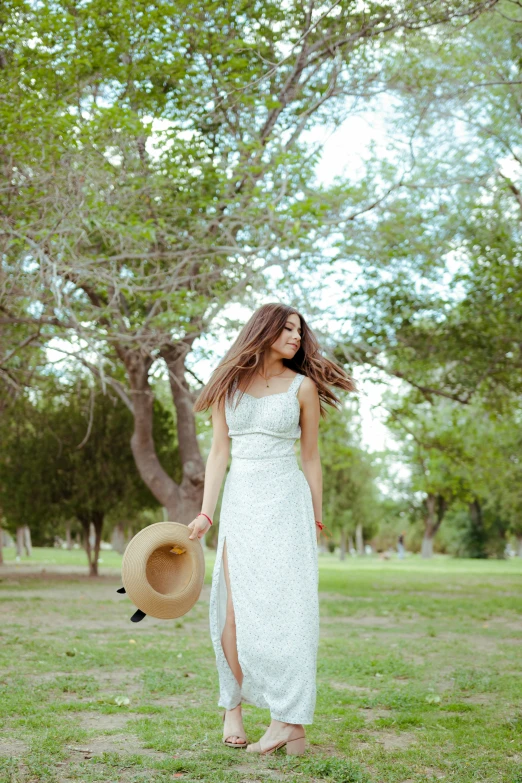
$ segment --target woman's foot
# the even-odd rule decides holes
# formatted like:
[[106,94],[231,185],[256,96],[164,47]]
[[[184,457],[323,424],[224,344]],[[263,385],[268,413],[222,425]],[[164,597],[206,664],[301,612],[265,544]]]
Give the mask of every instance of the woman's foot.
[[223,740],[229,744],[246,745],[246,737],[243,725],[241,703],[231,710],[226,710],[224,716]]
[[[265,734],[255,743],[249,744],[246,749],[250,752],[258,752],[262,753],[281,742],[292,743],[287,746],[287,754],[296,751],[301,754],[304,750],[305,742],[304,738],[305,732],[304,728],[302,724],[291,724],[273,719]],[[291,742],[299,738],[301,741],[297,743]]]

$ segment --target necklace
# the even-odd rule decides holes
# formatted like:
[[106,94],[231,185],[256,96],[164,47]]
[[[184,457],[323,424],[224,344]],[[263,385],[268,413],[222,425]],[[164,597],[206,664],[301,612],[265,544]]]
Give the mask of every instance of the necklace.
[[[258,370],[258,374],[266,381],[274,377],[276,377],[282,374],[287,368],[285,367],[282,372],[279,373],[269,377],[268,379],[263,376]],[[268,381],[266,385],[268,389],[269,387]]]

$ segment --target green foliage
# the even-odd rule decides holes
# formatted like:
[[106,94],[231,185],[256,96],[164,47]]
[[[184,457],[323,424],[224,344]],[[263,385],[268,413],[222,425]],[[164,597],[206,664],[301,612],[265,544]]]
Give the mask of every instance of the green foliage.
[[[521,11],[506,13],[511,4],[502,3],[461,32],[414,33],[405,47],[390,47],[384,54],[383,78],[396,98],[391,122],[410,146],[395,145],[395,162],[370,159],[368,172],[380,178],[389,195],[343,239],[345,253],[364,269],[348,302],[357,314],[350,326],[350,341],[338,349],[338,358],[348,355],[403,381],[401,391],[384,399],[389,412],[387,423],[400,443],[398,456],[411,470],[410,486],[402,488],[416,507],[414,517],[427,523],[431,503],[432,521],[450,525],[442,545],[454,554],[476,557],[502,557],[507,535],[519,535],[521,511],[519,487],[521,356],[517,329],[522,303],[520,125],[520,60],[518,49]],[[492,62],[497,76],[491,80]]]
[[[3,174],[11,187],[0,195],[3,262],[49,316],[48,325],[88,334],[115,347],[116,337],[126,346],[146,343],[156,349],[197,330],[210,304],[234,298],[247,279],[253,288],[265,285],[259,259],[286,267],[289,259],[299,259],[301,269],[314,268],[325,240],[331,241],[332,228],[351,224],[346,211],[375,196],[372,178],[356,187],[320,188],[313,171],[321,150],[311,150],[300,137],[313,123],[336,123],[346,115],[346,94],[365,93],[381,69],[381,47],[402,40],[402,32],[445,23],[459,31],[462,17],[477,15],[476,3],[449,2],[439,9],[414,2],[399,10],[394,2],[371,4],[362,11],[353,1],[309,12],[299,2],[279,3],[269,0],[247,6],[190,1],[174,6],[168,2],[120,2],[109,14],[102,0],[81,4],[52,0],[38,4],[9,0],[1,6],[0,51],[7,66],[0,68],[0,90],[12,98],[0,105],[0,125],[3,129]],[[28,314],[18,298],[12,315]]]
[[[348,338],[352,360],[380,367],[414,384],[419,404],[440,394],[463,402],[480,393],[493,409],[509,408],[521,388],[519,341],[511,314],[520,306],[519,224],[516,203],[517,185],[498,168],[520,118],[515,76],[519,71],[517,27],[505,14],[487,13],[497,2],[397,3],[338,3],[329,10],[267,0],[248,6],[214,2],[120,2],[109,9],[99,0],[89,2],[6,0],[0,10],[0,92],[11,100],[0,102],[2,140],[0,206],[1,312],[10,328],[1,356],[9,356],[3,382],[14,371],[16,389],[30,382],[39,357],[32,355],[17,366],[20,348],[35,326],[40,346],[59,334],[99,376],[109,375],[143,395],[151,365],[164,362],[167,348],[183,359],[223,304],[263,293],[266,267],[275,263],[282,269],[281,295],[324,261],[339,276],[338,260],[360,265],[357,284],[335,302],[336,312],[356,314]],[[316,122],[336,126],[347,113],[346,96],[370,96],[377,87],[398,97],[397,125],[415,137],[415,166],[400,148],[395,160],[370,159],[360,182],[337,181],[328,189],[317,184],[314,169],[322,150],[305,145],[301,135]],[[372,467],[359,448],[339,430],[339,445],[325,435],[327,522],[348,529],[359,520],[369,535],[379,521]],[[52,429],[75,457],[64,464],[50,433],[26,419],[43,453],[51,454],[59,469],[50,483],[41,481],[21,511],[36,524],[45,525],[42,508],[74,495],[79,501],[76,513],[93,513],[95,504],[88,464],[84,486],[73,479],[90,440],[76,453],[87,428],[84,400],[82,412],[69,411],[77,424],[73,446],[53,418]],[[465,478],[432,453],[432,483],[461,498],[469,488]],[[157,431],[171,426],[156,406],[155,439],[161,463],[179,483],[183,469]],[[21,452],[11,464],[30,466],[18,488],[22,496],[45,468],[24,448],[25,428],[17,434]],[[131,488],[109,474],[100,482],[104,508],[132,496]],[[461,140],[446,118],[453,113],[468,127],[473,144]],[[477,68],[485,89],[469,90],[469,73]],[[490,58],[507,78],[491,85]],[[428,489],[426,475],[411,490]],[[336,356],[347,361],[343,344]],[[514,519],[518,500],[507,514]]]
[[[40,399],[24,396],[13,406],[10,418],[0,419],[3,446],[0,461],[0,503],[7,528],[13,531],[18,525],[27,524],[41,538],[50,541],[61,527],[61,523],[72,518],[88,521],[113,513],[124,519],[134,516],[143,509],[157,507],[157,502],[143,483],[136,469],[130,447],[133,424],[131,414],[118,398],[96,392],[80,383],[68,388],[56,383],[46,388]],[[174,474],[179,468],[171,415],[156,401],[154,416],[154,428],[159,452],[166,465]]]
[[358,443],[359,425],[353,410],[344,406],[340,411],[332,410],[328,418],[320,422],[320,432],[319,445],[323,474],[323,500],[324,522],[338,540],[340,530],[353,535],[357,524],[362,524],[366,538],[371,536],[380,517],[379,496],[375,482],[376,472],[368,455]]
[[[500,3],[492,13],[484,14],[464,30],[413,34],[405,47],[390,46],[384,54],[383,79],[396,99],[390,123],[402,136],[394,151],[395,163],[372,158],[367,173],[381,180],[388,197],[344,239],[345,253],[364,270],[348,303],[358,312],[351,329],[350,354],[411,383],[419,402],[441,395],[465,405],[477,396],[498,412],[516,406],[522,387],[520,342],[517,337],[517,314],[522,309],[520,123],[519,8],[512,15],[510,3]],[[498,76],[491,80],[491,62]]]
[[[411,466],[411,478],[408,486],[402,489],[408,494],[437,497],[437,509],[451,529],[444,537],[445,550],[457,556],[472,557],[503,557],[507,534],[520,535],[521,494],[519,490],[521,478],[518,454],[520,450],[520,416],[517,412],[498,415],[477,401],[465,407],[451,401],[439,399],[431,404],[419,402],[414,393],[406,395],[388,395],[387,402],[390,413],[387,423],[399,442],[401,458]],[[427,516],[426,505],[417,507],[416,518]]]

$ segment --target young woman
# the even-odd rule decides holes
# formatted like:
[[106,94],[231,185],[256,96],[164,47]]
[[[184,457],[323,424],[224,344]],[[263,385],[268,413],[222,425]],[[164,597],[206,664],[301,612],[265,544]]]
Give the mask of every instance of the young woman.
[[[190,538],[201,537],[210,527],[232,447],[232,460],[223,491],[217,549],[211,587],[209,620],[219,679],[219,706],[224,707],[224,743],[234,748],[246,747],[249,752],[267,753],[286,744],[286,753],[301,754],[305,748],[304,724],[312,724],[316,699],[316,668],[319,626],[317,544],[322,524],[322,475],[318,445],[318,424],[325,411],[321,401],[337,406],[341,401],[329,390],[328,385],[355,392],[354,382],[343,370],[320,354],[318,342],[303,318],[294,308],[277,303],[261,306],[248,321],[196,401],[194,411],[212,409],[213,439],[206,466],[202,512],[189,524]],[[247,744],[242,718],[242,702],[270,709],[271,724],[258,742]],[[293,445],[300,436],[301,471]]]

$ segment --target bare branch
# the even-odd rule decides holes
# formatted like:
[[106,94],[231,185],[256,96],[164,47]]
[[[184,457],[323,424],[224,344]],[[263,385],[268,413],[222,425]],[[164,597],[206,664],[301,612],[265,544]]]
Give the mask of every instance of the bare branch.
[[75,448],[78,450],[82,448],[88,441],[92,430],[92,426],[94,417],[94,402],[95,400],[94,389],[95,388],[91,387],[90,392],[90,408],[88,425],[86,433],[80,444]]

